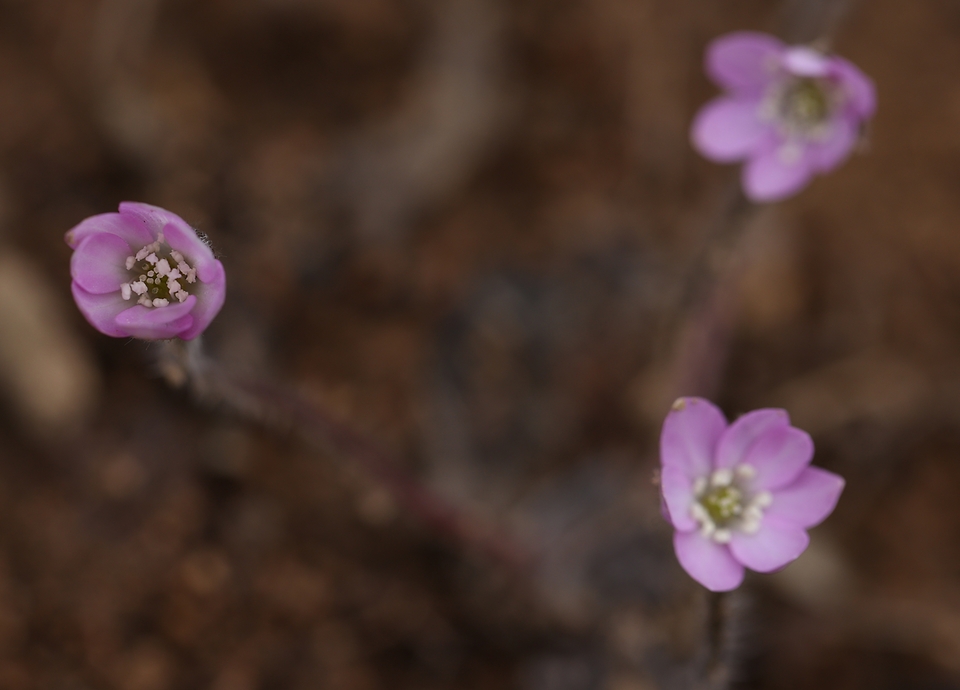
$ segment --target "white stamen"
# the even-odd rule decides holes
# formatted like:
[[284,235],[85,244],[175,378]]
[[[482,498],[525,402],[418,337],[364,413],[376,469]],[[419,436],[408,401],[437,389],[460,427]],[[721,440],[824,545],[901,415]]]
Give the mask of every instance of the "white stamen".
[[175,250],[171,250],[171,256],[175,262],[180,263],[184,261],[183,255],[179,252]]
[[167,259],[161,259],[157,264],[157,273],[161,276],[165,276],[170,273],[171,268]]
[[749,505],[743,512],[743,519],[746,521],[756,521],[758,522],[762,519],[763,513],[761,508],[755,505]]
[[701,535],[708,538],[712,536],[716,530],[716,526],[713,522],[708,520],[708,521],[702,523],[700,531]]
[[693,491],[694,495],[698,497],[702,495],[705,491],[707,487],[708,483],[706,477],[698,477],[694,482],[693,487]]
[[131,297],[131,288],[130,284],[125,283],[120,286],[121,295],[124,300],[129,300]]
[[157,239],[155,243],[159,248],[159,245],[165,241],[164,235],[162,231],[161,230],[158,234],[158,235]]
[[141,295],[138,301],[138,304],[142,305],[149,308],[153,306],[152,301],[149,297],[145,295]]
[[739,464],[735,469],[736,474],[740,477],[744,479],[753,479],[756,475],[756,471],[754,467],[748,464]]
[[760,527],[760,520],[755,520],[749,519],[743,521],[740,526],[741,531],[747,534],[755,534],[759,531]]
[[133,292],[139,295],[142,295],[147,292],[147,287],[143,280],[139,280],[141,281],[136,281],[130,284],[130,287]]
[[711,484],[716,487],[729,486],[733,480],[733,472],[728,468],[724,468],[715,471],[711,477]]
[[171,294],[175,294],[183,289],[182,288],[178,281],[174,280],[167,280],[167,288]]
[[772,494],[768,491],[761,491],[754,496],[751,502],[751,505],[763,508],[769,507],[772,503]]
[[158,258],[154,252],[157,250],[154,250],[144,258],[149,263],[154,265],[158,262]]
[[732,535],[730,530],[725,528],[720,528],[722,529],[717,529],[713,532],[712,537],[715,542],[722,544],[726,544],[730,542]]
[[135,256],[135,261],[140,261],[144,259],[150,251],[149,247],[144,247],[139,250]]
[[153,300],[153,307],[164,307],[169,305],[169,301],[165,299],[161,298],[157,298]]
[[135,256],[128,256],[125,261],[125,266],[127,270],[132,270],[136,262]]
[[692,517],[700,523],[711,522],[709,515],[703,505],[695,501],[691,506],[690,511]]
[[150,277],[154,277],[156,274],[156,272],[152,270],[149,270],[146,275]]
[[167,276],[170,280],[176,280],[182,276],[181,272],[177,268],[173,268]]
[[180,291],[175,294],[177,295],[175,295],[179,302],[184,302],[188,296],[189,296],[187,292],[180,290]]

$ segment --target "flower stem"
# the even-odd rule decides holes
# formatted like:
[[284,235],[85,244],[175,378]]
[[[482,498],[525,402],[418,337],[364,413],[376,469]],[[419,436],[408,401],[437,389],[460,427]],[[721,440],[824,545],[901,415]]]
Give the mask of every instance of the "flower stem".
[[173,387],[188,386],[201,401],[209,405],[222,404],[242,417],[277,431],[295,433],[317,449],[356,463],[387,490],[399,506],[435,533],[459,545],[483,554],[515,570],[528,566],[529,557],[519,546],[495,528],[469,516],[405,471],[396,460],[380,448],[378,444],[336,417],[331,411],[314,402],[310,402],[282,386],[265,380],[247,379],[233,375],[218,363],[203,354],[200,338],[187,342],[176,340],[164,341],[158,362],[161,373]]

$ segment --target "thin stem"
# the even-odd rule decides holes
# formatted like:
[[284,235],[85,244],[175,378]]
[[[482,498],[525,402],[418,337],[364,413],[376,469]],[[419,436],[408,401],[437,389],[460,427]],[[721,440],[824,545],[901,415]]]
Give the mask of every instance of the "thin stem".
[[160,355],[159,365],[161,372],[171,385],[178,387],[188,384],[199,399],[208,404],[222,404],[241,416],[278,431],[296,433],[316,448],[356,463],[389,491],[396,502],[425,526],[456,543],[471,548],[513,568],[526,567],[529,558],[519,546],[491,526],[482,524],[470,517],[402,469],[399,463],[370,439],[337,418],[335,414],[315,403],[308,402],[285,387],[263,380],[246,379],[232,375],[216,362],[204,355],[198,339],[190,342],[166,341]]

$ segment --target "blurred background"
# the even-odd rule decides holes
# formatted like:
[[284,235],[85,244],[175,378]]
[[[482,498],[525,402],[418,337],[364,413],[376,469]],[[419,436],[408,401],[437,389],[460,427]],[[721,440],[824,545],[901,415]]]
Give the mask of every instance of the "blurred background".
[[[960,5],[952,0],[864,0],[854,6],[811,0],[0,0],[0,687],[5,689],[132,690],[410,689],[625,690],[733,686],[749,688],[960,688]],[[71,303],[66,230],[129,199],[166,207],[209,235],[228,271],[228,303],[204,337],[209,352],[236,373],[278,380],[374,439],[406,472],[525,555],[520,570],[424,525],[348,456],[329,455],[166,384],[155,367],[156,344],[110,339],[91,329]],[[725,603],[720,652],[710,652],[707,598],[676,563],[654,483],[659,427],[674,395],[709,394],[732,417],[757,407],[784,406],[817,443],[816,463],[848,478],[842,501],[799,560],[774,576],[753,576]],[[833,21],[834,48],[877,81],[879,109],[861,153],[787,202],[748,213],[734,242],[715,247],[738,171],[700,160],[686,139],[691,116],[716,91],[701,72],[703,49],[717,34],[748,28],[808,41]]]

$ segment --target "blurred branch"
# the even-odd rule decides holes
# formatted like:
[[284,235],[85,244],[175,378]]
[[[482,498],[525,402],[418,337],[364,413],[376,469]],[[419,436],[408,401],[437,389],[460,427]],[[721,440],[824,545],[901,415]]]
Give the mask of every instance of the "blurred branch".
[[482,524],[439,496],[401,468],[400,464],[373,441],[337,418],[335,414],[315,403],[310,403],[286,388],[264,380],[253,380],[233,376],[217,363],[203,354],[200,339],[192,341],[163,341],[159,357],[159,369],[170,385],[178,388],[187,385],[199,400],[209,405],[222,405],[244,418],[283,433],[294,432],[316,448],[355,463],[386,488],[398,504],[417,520],[438,534],[463,547],[474,550],[514,569],[523,569],[530,559],[513,541],[489,525]]
[[843,21],[853,9],[858,0],[785,0],[780,13],[781,34],[788,43],[815,43],[826,49],[832,42]]

